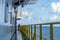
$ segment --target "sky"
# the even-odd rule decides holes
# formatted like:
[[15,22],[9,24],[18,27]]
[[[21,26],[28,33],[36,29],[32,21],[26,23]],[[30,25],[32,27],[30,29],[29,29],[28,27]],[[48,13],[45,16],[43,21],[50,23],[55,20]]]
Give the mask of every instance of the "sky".
[[[22,17],[20,21],[19,19],[17,22],[19,24],[37,24],[41,23],[54,22],[58,21],[59,23],[60,19],[60,0],[38,0],[34,2],[36,3],[34,4],[28,4],[23,7],[23,9],[20,5],[18,8],[18,12],[21,12],[22,13]],[[4,17],[4,12],[2,12],[4,8],[4,5],[3,8],[1,2],[0,4],[0,23],[2,23],[3,22],[4,24],[4,18],[3,15]],[[8,23],[7,22],[7,24],[8,24]]]

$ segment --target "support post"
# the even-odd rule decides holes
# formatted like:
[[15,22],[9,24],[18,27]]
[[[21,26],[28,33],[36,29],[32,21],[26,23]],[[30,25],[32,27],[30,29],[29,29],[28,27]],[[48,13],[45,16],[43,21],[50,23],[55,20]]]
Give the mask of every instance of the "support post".
[[32,40],[32,24],[31,26],[31,40]]
[[42,40],[42,24],[40,24],[40,40]]
[[31,25],[28,26],[29,30],[28,33],[29,31],[29,40],[30,40],[31,35],[30,32],[30,28],[31,30],[30,26]]
[[53,40],[53,24],[50,24],[50,40]]
[[33,39],[31,40],[36,40],[36,25],[34,25],[34,32]]

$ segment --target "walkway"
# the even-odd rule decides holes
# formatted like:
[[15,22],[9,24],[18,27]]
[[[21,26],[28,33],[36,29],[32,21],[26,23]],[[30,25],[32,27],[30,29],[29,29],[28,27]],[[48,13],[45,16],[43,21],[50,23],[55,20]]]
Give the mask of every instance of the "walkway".
[[22,35],[20,31],[17,31],[17,38],[18,40],[22,40]]

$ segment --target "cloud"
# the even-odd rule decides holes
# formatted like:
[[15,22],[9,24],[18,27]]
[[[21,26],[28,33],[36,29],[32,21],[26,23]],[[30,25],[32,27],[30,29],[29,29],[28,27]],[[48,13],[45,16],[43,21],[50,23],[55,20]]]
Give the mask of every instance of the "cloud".
[[28,19],[31,19],[31,16],[29,16]]
[[60,16],[56,15],[53,15],[50,19],[50,21],[60,21]]
[[22,11],[22,15],[24,16],[28,16],[28,11]]
[[43,22],[47,22],[47,19],[43,17],[42,20]]
[[45,5],[41,4],[39,7],[41,8],[39,9],[45,10],[46,6],[45,8]]
[[33,14],[30,12],[26,11],[22,11],[22,16],[31,16]]
[[32,13],[27,11],[22,11],[22,16],[21,20],[27,22],[25,21],[30,22],[32,18]]
[[55,15],[51,17],[50,20],[57,20],[57,16]]
[[42,22],[40,21],[42,20],[38,19],[38,23]]
[[55,12],[60,13],[60,2],[52,2],[51,5],[53,12]]
[[27,20],[29,21],[27,22],[30,22],[32,18],[30,15]]

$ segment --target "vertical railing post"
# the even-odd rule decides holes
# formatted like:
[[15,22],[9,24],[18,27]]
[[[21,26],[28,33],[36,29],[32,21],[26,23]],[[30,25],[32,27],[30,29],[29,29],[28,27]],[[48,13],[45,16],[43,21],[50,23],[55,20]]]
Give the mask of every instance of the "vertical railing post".
[[53,40],[53,24],[50,24],[50,40]]
[[36,40],[36,25],[34,25],[34,36],[35,34],[34,39],[35,40]]
[[34,25],[34,34],[32,40],[36,40],[36,25]]
[[31,40],[32,40],[32,24],[31,26]]
[[28,33],[29,31],[28,35],[29,33],[29,40],[30,40],[30,35],[31,37],[30,32],[30,28],[31,30],[30,26],[32,25],[30,25],[28,26],[29,30]]
[[29,25],[27,25],[27,33],[28,31],[27,35],[28,33],[27,37],[29,40]]
[[40,24],[40,40],[42,40],[42,24]]

